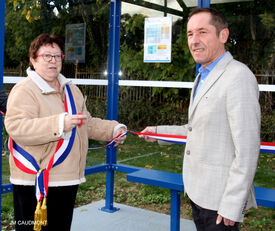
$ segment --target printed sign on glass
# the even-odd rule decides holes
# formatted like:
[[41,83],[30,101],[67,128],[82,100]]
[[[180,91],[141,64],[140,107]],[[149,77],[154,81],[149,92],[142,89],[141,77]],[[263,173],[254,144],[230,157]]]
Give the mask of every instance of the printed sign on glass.
[[85,61],[85,50],[86,30],[86,26],[85,22],[80,24],[67,24],[66,26],[66,30],[65,51],[65,62],[82,63],[86,62]]
[[159,18],[145,18],[144,31],[144,62],[167,62],[167,63],[171,62],[171,51],[172,29],[172,18],[170,17],[161,17]]

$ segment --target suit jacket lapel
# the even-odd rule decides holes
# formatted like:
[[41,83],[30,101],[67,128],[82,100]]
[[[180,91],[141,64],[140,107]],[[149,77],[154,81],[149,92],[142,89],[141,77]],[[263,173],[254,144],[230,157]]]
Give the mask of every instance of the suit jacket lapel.
[[199,78],[196,78],[194,85],[192,90],[190,103],[189,108],[189,119],[190,119],[196,108],[201,99],[207,92],[215,83],[222,75],[228,63],[233,59],[232,55],[228,52],[217,64],[209,74],[206,79],[205,81],[197,93],[194,99],[193,97],[194,91],[196,86],[197,86]]
[[193,95],[194,95],[195,88],[196,89],[200,79],[200,72],[196,77],[194,83],[191,93],[190,100],[189,110],[190,110],[190,106],[192,105],[194,99]]

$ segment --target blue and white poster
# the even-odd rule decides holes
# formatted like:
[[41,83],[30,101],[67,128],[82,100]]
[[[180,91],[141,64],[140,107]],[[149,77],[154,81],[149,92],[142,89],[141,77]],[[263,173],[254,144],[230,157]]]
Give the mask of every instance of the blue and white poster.
[[168,63],[171,62],[171,52],[172,30],[172,17],[162,17],[158,18],[145,18],[144,31],[144,62],[156,63],[160,62],[164,62]]

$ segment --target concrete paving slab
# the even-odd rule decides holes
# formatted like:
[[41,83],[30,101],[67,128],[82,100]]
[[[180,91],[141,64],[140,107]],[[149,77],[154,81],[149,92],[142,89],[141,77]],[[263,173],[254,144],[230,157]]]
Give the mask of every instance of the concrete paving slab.
[[[117,212],[112,213],[108,213],[100,210],[105,206],[105,200],[101,200],[87,205],[76,208],[74,212],[72,224],[71,231],[170,231],[170,216],[168,215],[155,212],[147,210],[116,203],[114,203],[114,207],[119,208]],[[180,231],[196,231],[195,225],[192,220],[180,219]]]

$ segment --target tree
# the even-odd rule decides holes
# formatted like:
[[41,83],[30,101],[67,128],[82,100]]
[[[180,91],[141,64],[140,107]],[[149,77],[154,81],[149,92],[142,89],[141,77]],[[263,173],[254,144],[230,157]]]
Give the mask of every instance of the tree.
[[[75,23],[81,23],[85,22],[87,27],[86,64],[96,70],[101,70],[106,68],[108,43],[109,1],[105,0],[7,0],[6,23],[6,48],[5,53],[8,58],[8,62],[19,62],[26,57],[28,44],[34,36],[42,32],[55,33],[59,35],[64,39],[65,35],[65,28],[66,24]],[[224,13],[229,21],[230,27],[230,38],[227,46],[232,54],[239,60],[245,63],[254,71],[260,67],[264,67],[269,71],[274,69],[274,52],[275,46],[274,31],[275,27],[273,11],[275,5],[274,1],[257,0],[257,1],[242,2],[211,5]],[[134,78],[170,80],[187,81],[191,80],[194,75],[194,62],[192,62],[186,45],[185,30],[186,19],[190,8],[183,8],[183,19],[175,23],[180,30],[173,34],[172,64],[145,64],[142,62],[143,46],[143,39],[144,15],[123,15],[121,23],[121,65],[125,70],[126,74]]]
[[30,23],[26,20],[24,15],[22,15],[22,11],[18,9],[20,9],[21,5],[17,5],[17,9],[15,9],[14,9],[12,4],[7,1],[6,2],[5,28],[5,66],[16,65],[16,67],[19,63],[22,67],[27,65],[28,61],[28,51],[29,45],[33,38],[35,32],[38,34],[42,32],[41,29],[41,22],[36,20]]
[[256,1],[225,4],[216,4],[214,7],[223,12],[229,22],[230,28],[230,35],[228,47],[234,57],[248,65],[254,72],[259,68],[274,68],[274,58],[273,58],[275,50],[275,33],[274,12],[275,2],[273,1],[258,0]]
[[86,43],[86,65],[90,66],[97,70],[103,69],[106,65],[108,46],[108,33],[109,9],[107,0],[97,1],[87,1],[45,0],[38,1],[36,0],[6,0],[6,20],[5,43],[5,60],[7,61],[5,65],[13,64],[17,65],[23,62],[25,66],[28,61],[28,48],[30,43],[35,37],[41,33],[53,33],[59,35],[65,42],[65,32],[66,24],[82,23],[86,23],[87,32]]

